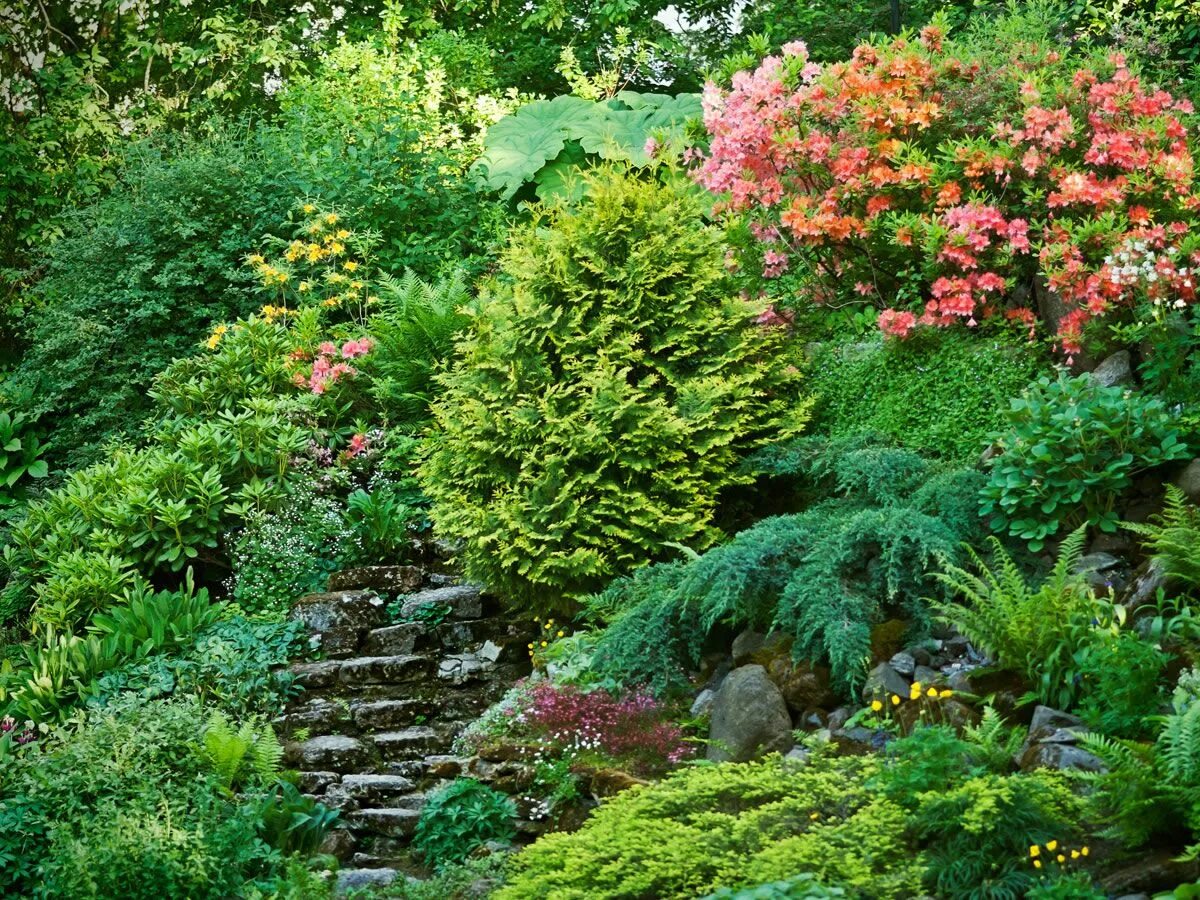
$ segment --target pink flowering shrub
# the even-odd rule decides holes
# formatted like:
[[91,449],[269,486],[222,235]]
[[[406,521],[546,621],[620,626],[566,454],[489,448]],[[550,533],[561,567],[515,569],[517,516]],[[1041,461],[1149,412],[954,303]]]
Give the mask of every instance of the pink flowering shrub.
[[[370,338],[364,337],[359,339],[345,341],[340,348],[333,341],[325,341],[319,345],[310,365],[293,373],[292,380],[295,385],[308,390],[315,394],[325,394],[329,388],[340,380],[357,374],[357,370],[346,361],[364,356],[370,352],[373,345]],[[306,355],[305,353],[292,354],[295,359],[302,360]]]
[[585,692],[574,686],[559,686],[547,681],[539,681],[529,686],[522,705],[513,712],[514,720],[531,736],[549,743],[554,751],[578,754],[598,754],[639,771],[661,770],[692,755],[692,745],[686,742],[681,727],[669,719],[663,706],[650,693],[635,691],[616,697],[603,690]]
[[922,30],[920,37],[859,46],[849,61],[825,66],[810,62],[802,42],[789,44],[754,70],[736,74],[728,91],[709,83],[704,92],[704,118],[712,143],[694,173],[702,185],[721,196],[720,208],[746,218],[753,241],[746,256],[767,279],[798,268],[811,275],[807,292],[814,303],[865,297],[882,309],[878,324],[885,333],[903,338],[921,326],[973,325],[996,314],[1030,325],[1035,319],[1027,298],[1043,285],[1058,295],[1066,310],[1054,322],[1062,349],[1075,353],[1087,321],[1146,302],[1180,307],[1196,301],[1195,267],[1200,266],[1200,199],[1195,178],[1190,103],[1144,83],[1121,55],[1070,57],[1045,44],[1015,44],[1001,65],[946,39],[936,23]]

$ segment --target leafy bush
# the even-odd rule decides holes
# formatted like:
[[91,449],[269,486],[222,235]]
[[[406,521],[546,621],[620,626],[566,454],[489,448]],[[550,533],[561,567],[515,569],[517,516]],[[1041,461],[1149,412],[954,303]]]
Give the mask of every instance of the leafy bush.
[[11,505],[24,497],[28,480],[44,479],[48,473],[47,461],[41,459],[42,445],[32,428],[33,424],[26,415],[19,411],[0,411],[0,507]]
[[596,650],[597,667],[631,683],[644,682],[662,688],[689,658],[694,662],[702,646],[697,637],[718,624],[778,630],[794,637],[793,651],[798,657],[830,663],[835,680],[847,690],[862,682],[869,653],[871,627],[889,618],[904,618],[917,631],[928,624],[928,573],[942,558],[953,557],[978,528],[978,518],[960,501],[978,489],[974,473],[941,470],[912,451],[876,445],[861,436],[834,442],[808,439],[761,454],[754,462],[760,470],[805,476],[811,491],[822,499],[802,513],[768,518],[690,563],[651,567],[617,583],[589,603],[598,615],[612,620]]
[[428,864],[439,869],[464,862],[477,847],[489,841],[508,841],[515,835],[513,820],[516,815],[515,803],[505,795],[475,779],[460,778],[433,792],[422,809],[413,839],[414,846]]
[[874,431],[915,450],[953,461],[974,462],[986,445],[989,434],[1001,425],[1007,402],[1039,374],[1040,354],[1027,342],[1012,340],[1000,332],[985,342],[981,334],[973,341],[949,332],[901,343],[889,341],[820,347],[807,373],[815,401],[813,429],[836,436]]
[[801,767],[776,757],[760,762],[684,769],[651,786],[624,791],[601,806],[577,833],[549,833],[514,859],[509,883],[493,895],[499,900],[534,897],[577,898],[692,898],[725,887],[752,886],[809,872],[822,883],[841,885],[849,893],[884,899],[916,896],[920,891],[921,860],[905,836],[904,810],[866,790],[864,782],[877,767],[873,759],[817,756]]
[[[729,91],[714,89],[705,94],[705,117],[712,149],[697,173],[702,184],[722,196],[723,206],[752,220],[751,267],[770,278],[792,266],[810,278],[813,301],[869,302],[886,307],[878,323],[885,333],[904,337],[918,326],[974,325],[985,316],[1014,316],[1033,326],[1035,313],[1025,305],[1041,283],[1057,296],[1057,309],[1040,303],[1067,354],[1079,351],[1083,325],[1096,314],[1119,312],[1145,296],[1188,303],[1197,297],[1188,259],[1198,248],[1190,173],[1194,143],[1188,139],[1191,104],[1143,82],[1121,54],[1059,48],[1056,19],[1035,6],[1031,14],[1017,8],[960,39],[946,40],[946,19],[936,18],[919,33],[860,45],[848,61],[823,66],[809,61],[805,44],[796,40],[749,72],[738,73]],[[1151,278],[1128,276],[1142,260],[1165,259]]]
[[742,889],[722,888],[707,896],[702,900],[824,900],[846,896],[845,891],[837,887],[824,887],[809,872],[784,880]]
[[660,140],[680,139],[686,122],[701,115],[700,97],[694,94],[666,95],[620,91],[614,97],[594,101],[569,94],[526,104],[487,130],[483,154],[473,168],[486,188],[499,191],[505,200],[538,198],[544,201],[577,197],[582,186],[577,169],[587,169],[605,160],[647,166],[654,156],[647,148]]
[[442,379],[446,394],[433,405],[437,426],[420,478],[432,502],[432,518],[445,537],[462,540],[465,572],[513,601],[546,610],[602,586],[609,579],[661,554],[664,542],[710,543],[715,536],[709,521],[720,489],[749,479],[735,470],[738,457],[767,440],[788,436],[802,424],[808,404],[794,395],[794,379],[777,353],[780,337],[753,325],[751,306],[728,296],[718,234],[703,226],[698,208],[682,186],[641,183],[607,172],[592,176],[589,199],[577,209],[555,208],[516,235],[505,257],[505,271],[514,283],[482,305],[458,348],[458,363]]
[[993,436],[999,452],[990,460],[990,481],[981,493],[983,514],[991,516],[991,527],[1026,540],[1035,551],[1063,527],[1073,528],[1084,523],[1112,532],[1119,526],[1114,503],[1138,472],[1192,455],[1161,401],[1118,386],[1103,387],[1087,375],[1069,378],[1061,374],[1056,381],[1043,377],[1010,404],[1006,430]]
[[259,830],[261,836],[267,844],[286,855],[302,854],[307,855],[314,853],[321,844],[324,837],[340,818],[340,813],[323,805],[311,797],[302,794],[294,784],[280,779],[255,810],[260,823]]
[[1168,574],[1184,583],[1189,588],[1200,587],[1200,508],[1188,502],[1182,491],[1174,485],[1167,485],[1163,512],[1146,523],[1122,523],[1122,527],[1129,529],[1142,536],[1147,550],[1161,563]]

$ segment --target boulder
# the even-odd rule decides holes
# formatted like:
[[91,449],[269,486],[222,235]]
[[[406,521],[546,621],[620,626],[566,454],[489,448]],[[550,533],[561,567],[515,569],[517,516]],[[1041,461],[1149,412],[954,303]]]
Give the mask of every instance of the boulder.
[[321,650],[329,657],[342,657],[352,655],[368,631],[386,624],[386,614],[383,600],[372,591],[348,590],[306,595],[296,601],[290,613],[291,618],[300,620],[310,632],[319,638]]
[[1072,743],[1058,742],[1040,742],[1032,745],[1019,757],[1018,766],[1022,772],[1029,772],[1037,769],[1046,768],[1058,770],[1075,770],[1091,772],[1100,772],[1105,770],[1105,765],[1098,757]]
[[300,760],[307,770],[318,769],[336,772],[344,772],[353,771],[363,765],[369,757],[369,750],[362,742],[355,738],[342,735],[323,735],[309,739],[299,746],[297,752]]
[[[918,662],[916,658],[913,654],[901,651],[893,655],[888,663],[894,671],[903,676],[913,677]],[[921,664],[928,665],[931,656],[926,652],[923,652],[924,660]]]
[[734,668],[753,663],[766,664],[767,661],[781,655],[785,656],[789,653],[792,642],[790,637],[779,632],[772,632],[765,634],[749,629],[736,636],[732,645],[731,654]]
[[694,717],[699,717],[704,715],[710,711],[715,697],[715,691],[709,688],[704,688],[696,697],[690,708],[690,714]]
[[463,584],[454,586],[426,590],[411,594],[405,598],[400,611],[401,618],[411,619],[420,614],[423,609],[447,608],[449,617],[457,619],[479,619],[482,615],[482,591],[479,585]]
[[909,681],[902,676],[888,663],[880,663],[869,672],[863,688],[862,695],[864,700],[884,699],[893,695],[898,695],[904,698],[908,696],[910,686]]
[[1200,457],[1188,463],[1174,480],[1174,484],[1194,503],[1200,503]]
[[1121,349],[1102,360],[1091,373],[1091,379],[1097,384],[1103,387],[1108,387],[1131,384],[1133,380],[1130,352]]
[[328,578],[327,589],[333,591],[371,590],[387,594],[408,594],[419,590],[423,583],[424,575],[421,568],[414,566],[364,566],[335,572]]
[[747,665],[736,669],[729,674],[714,698],[707,758],[711,761],[747,761],[763,753],[776,752],[785,753],[793,747],[792,723],[782,694],[761,665]]
[[798,714],[813,708],[827,708],[836,701],[836,696],[831,687],[829,670],[822,666],[816,666],[804,661],[792,662],[790,655],[785,653],[773,657],[764,666],[768,676],[779,689],[789,710]]
[[338,872],[335,891],[337,896],[342,896],[351,891],[373,886],[382,886],[392,884],[398,876],[397,870],[390,868],[362,868],[360,869],[343,869]]

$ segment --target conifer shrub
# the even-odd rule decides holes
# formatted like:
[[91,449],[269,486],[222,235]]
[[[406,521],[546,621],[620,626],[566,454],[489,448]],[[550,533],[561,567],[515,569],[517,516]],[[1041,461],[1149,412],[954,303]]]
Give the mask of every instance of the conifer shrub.
[[726,279],[719,233],[704,224],[696,200],[684,185],[642,183],[610,170],[589,176],[589,197],[577,207],[548,207],[514,236],[503,263],[507,282],[483,300],[457,350],[458,364],[441,378],[445,394],[432,406],[437,426],[421,476],[432,503],[432,519],[444,535],[462,540],[466,573],[512,600],[540,610],[556,608],[663,554],[665,542],[709,546],[717,535],[710,521],[720,489],[751,479],[737,464],[746,453],[772,439],[798,432],[809,407],[781,350],[782,333],[755,323],[756,306],[734,296]]
[[631,683],[646,682],[661,691],[679,678],[688,662],[697,662],[704,635],[719,625],[780,630],[793,636],[796,657],[829,663],[836,681],[846,690],[854,689],[865,675],[872,626],[890,618],[904,618],[918,632],[930,622],[926,597],[936,593],[938,585],[929,576],[942,559],[957,559],[963,543],[976,536],[981,524],[972,500],[982,478],[975,472],[943,468],[908,450],[872,443],[869,437],[858,436],[835,441],[812,437],[767,449],[752,461],[760,471],[796,477],[817,500],[801,513],[767,518],[691,562],[651,566],[615,583],[587,603],[597,617],[610,621],[596,649],[596,666]]
[[883,899],[917,896],[920,892],[921,860],[905,836],[905,810],[867,789],[865,781],[879,766],[871,757],[836,758],[818,755],[803,766],[775,757],[762,762],[684,769],[650,787],[628,789],[602,805],[578,832],[546,835],[514,859],[510,881],[493,896],[498,900],[553,897],[557,900],[602,900],[606,898],[695,898],[725,887],[748,887],[810,872],[824,885],[845,887],[850,895]]

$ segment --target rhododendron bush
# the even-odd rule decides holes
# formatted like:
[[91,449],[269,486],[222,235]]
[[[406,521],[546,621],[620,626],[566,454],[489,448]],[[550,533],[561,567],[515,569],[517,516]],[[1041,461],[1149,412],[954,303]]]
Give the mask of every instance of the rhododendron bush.
[[751,71],[736,74],[728,91],[709,83],[704,93],[704,120],[712,141],[695,174],[703,185],[722,196],[720,208],[745,217],[754,242],[746,257],[769,279],[795,267],[809,275],[807,297],[815,302],[845,301],[856,295],[881,307],[879,326],[886,333],[903,337],[919,326],[975,325],[986,316],[1002,315],[1035,326],[1034,298],[1050,292],[1061,301],[1051,323],[1065,352],[1078,351],[1083,326],[1091,319],[1140,302],[1181,307],[1196,300],[1194,269],[1200,262],[1200,241],[1193,227],[1200,216],[1190,103],[1144,82],[1122,55],[1081,55],[1028,41],[999,56],[948,40],[936,21],[918,34],[858,47],[849,61],[823,66],[809,60],[804,44],[795,41]]

